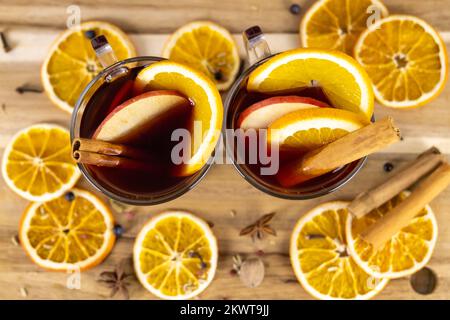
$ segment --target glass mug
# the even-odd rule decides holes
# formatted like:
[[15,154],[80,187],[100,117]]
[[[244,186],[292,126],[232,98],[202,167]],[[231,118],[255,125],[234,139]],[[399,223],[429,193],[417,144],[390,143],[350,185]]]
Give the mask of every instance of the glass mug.
[[[154,177],[149,173],[133,170],[99,167],[78,163],[79,169],[90,184],[108,197],[117,201],[133,205],[155,205],[175,199],[195,187],[198,182],[205,176],[210,167],[210,160],[198,172],[186,177]],[[145,56],[132,58],[117,62],[110,46],[107,44],[106,50],[96,50],[96,54],[105,69],[98,74],[87,86],[81,94],[76,104],[72,115],[70,131],[72,144],[75,138],[90,138],[95,130],[108,113],[108,104],[124,86],[126,81],[133,80],[139,69],[164,59],[156,57]],[[115,174],[110,171],[115,170]]]
[[225,112],[224,127],[224,135],[226,142],[227,153],[231,158],[234,166],[243,178],[256,188],[270,195],[280,198],[298,200],[310,199],[322,196],[337,190],[353,178],[363,166],[367,158],[367,156],[335,170],[294,187],[286,188],[279,185],[273,180],[275,176],[263,178],[255,172],[249,164],[238,161],[239,157],[237,154],[236,141],[232,141],[225,132],[234,132],[237,128],[237,120],[241,112],[252,104],[272,96],[261,94],[247,92],[246,87],[249,76],[255,69],[275,55],[271,53],[269,47],[259,26],[255,26],[246,30],[243,35],[244,44],[247,52],[248,62],[250,65],[237,79],[232,86],[228,94],[224,103]]

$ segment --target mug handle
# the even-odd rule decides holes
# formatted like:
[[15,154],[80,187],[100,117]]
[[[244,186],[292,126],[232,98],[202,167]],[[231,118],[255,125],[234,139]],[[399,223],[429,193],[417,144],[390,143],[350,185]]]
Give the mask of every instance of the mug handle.
[[[91,44],[94,50],[96,55],[104,69],[118,62],[119,61],[116,56],[111,46],[108,42],[105,36],[101,35],[91,38]],[[123,76],[128,73],[129,69],[127,67],[121,66],[121,67],[114,69],[106,75],[105,80],[107,82],[111,82],[118,78]]]
[[91,44],[103,68],[105,68],[117,62],[118,62],[118,60],[111,46],[107,40],[105,36],[101,35],[91,39]]
[[265,38],[264,34],[259,26],[254,26],[247,29],[243,32],[243,39],[245,47],[247,54],[247,59],[250,66],[263,59],[271,55],[271,52],[268,44]]

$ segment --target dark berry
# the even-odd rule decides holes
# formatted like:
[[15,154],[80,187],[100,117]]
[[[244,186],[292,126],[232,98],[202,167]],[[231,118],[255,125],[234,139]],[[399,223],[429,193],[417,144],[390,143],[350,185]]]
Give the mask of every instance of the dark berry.
[[433,293],[437,286],[438,281],[437,276],[434,271],[429,268],[425,267],[412,275],[410,279],[410,283],[414,291],[420,294],[426,295]]
[[118,237],[122,236],[124,232],[124,230],[122,226],[118,224],[116,224],[113,229],[114,234]]
[[215,80],[219,81],[223,79],[223,75],[221,71],[219,70],[220,71],[216,71],[214,74],[214,76]]
[[392,163],[388,162],[384,164],[384,168],[383,166],[385,172],[390,172],[394,169],[394,165]]
[[69,202],[73,201],[75,198],[75,196],[73,192],[69,191],[70,192],[65,193],[64,198]]
[[301,6],[297,4],[292,4],[289,9],[292,14],[297,15],[299,14],[301,10]]
[[96,34],[94,30],[86,30],[84,34],[86,38],[89,38],[87,39],[91,40],[96,37]]
[[207,268],[207,264],[206,263],[202,261],[200,264],[200,268],[202,269],[206,269]]

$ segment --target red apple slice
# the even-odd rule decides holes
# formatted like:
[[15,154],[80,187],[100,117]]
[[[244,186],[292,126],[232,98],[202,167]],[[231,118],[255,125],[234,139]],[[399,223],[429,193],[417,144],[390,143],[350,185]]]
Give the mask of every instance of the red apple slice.
[[251,129],[249,128],[258,129],[267,128],[272,122],[286,114],[302,109],[305,109],[321,107],[331,107],[325,103],[312,98],[295,96],[278,96],[263,100],[252,105],[242,112],[238,120],[238,127],[245,129]]
[[170,117],[178,117],[181,113],[190,112],[192,107],[188,99],[176,91],[166,90],[152,91],[139,95],[128,100],[115,108],[102,122],[94,133],[93,138],[105,141],[119,143],[124,143],[136,140],[142,133],[147,131],[156,125],[160,126],[162,122]]

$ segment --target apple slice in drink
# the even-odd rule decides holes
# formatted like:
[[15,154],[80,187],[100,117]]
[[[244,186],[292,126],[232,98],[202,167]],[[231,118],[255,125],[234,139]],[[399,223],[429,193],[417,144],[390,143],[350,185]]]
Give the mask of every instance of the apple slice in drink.
[[130,99],[115,108],[102,122],[94,133],[92,138],[104,141],[118,143],[130,143],[134,144],[142,138],[148,137],[147,133],[154,128],[160,128],[166,126],[165,123],[172,123],[171,119],[181,118],[191,112],[192,106],[187,98],[176,91],[168,90],[160,90],[147,92]]
[[238,119],[238,127],[244,129],[259,129],[266,128],[273,122],[286,114],[299,110],[304,109],[323,107],[330,107],[328,104],[312,98],[295,96],[276,96],[258,102],[252,105],[243,111]]

